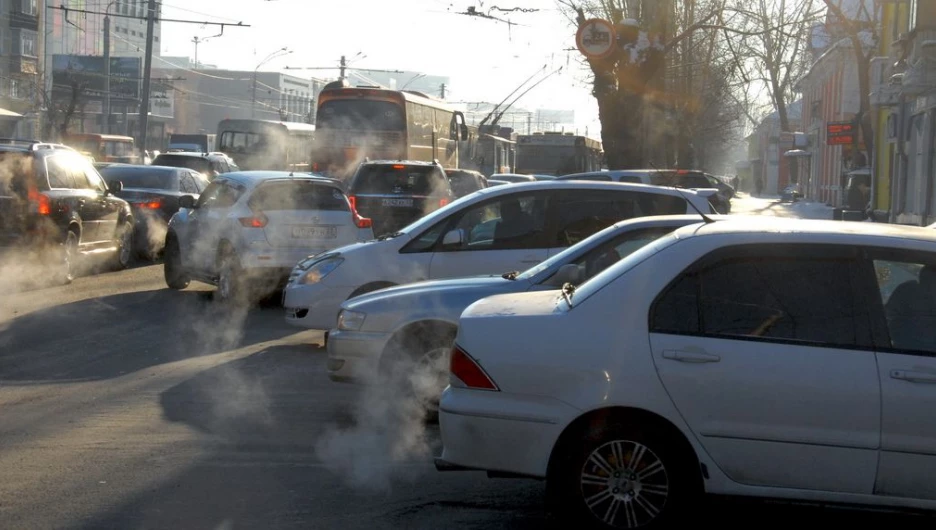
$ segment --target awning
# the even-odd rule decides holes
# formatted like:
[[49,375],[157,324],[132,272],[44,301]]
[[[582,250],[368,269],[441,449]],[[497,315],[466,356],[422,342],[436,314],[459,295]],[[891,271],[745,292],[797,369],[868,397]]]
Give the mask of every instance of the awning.
[[0,108],[0,119],[7,118],[22,118],[23,115],[6,109]]
[[812,153],[808,151],[800,149],[787,150],[789,151],[784,152],[783,156],[791,158],[804,157],[811,157]]

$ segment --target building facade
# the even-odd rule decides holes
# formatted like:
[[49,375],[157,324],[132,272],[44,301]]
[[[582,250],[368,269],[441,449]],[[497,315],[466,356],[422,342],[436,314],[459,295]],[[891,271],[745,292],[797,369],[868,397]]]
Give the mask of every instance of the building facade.
[[0,107],[6,111],[0,118],[0,135],[8,136],[35,137],[38,133],[40,101],[39,85],[41,42],[39,36],[40,19],[44,5],[40,0],[0,0]]
[[212,69],[182,70],[168,68],[154,68],[153,77],[165,80],[154,84],[154,102],[165,101],[160,117],[166,121],[166,133],[215,133],[219,122],[225,119],[257,119],[314,123],[317,96],[327,82],[317,79],[302,78],[277,72],[260,72]]
[[[750,175],[753,192],[759,195],[778,195],[791,181],[790,167],[791,163],[790,159],[784,156],[786,152],[794,149],[793,132],[783,132],[781,126],[778,112],[773,112],[762,120],[748,138],[749,150]],[[799,129],[801,123],[802,103],[799,99],[787,106],[787,111],[789,126],[794,131]]]

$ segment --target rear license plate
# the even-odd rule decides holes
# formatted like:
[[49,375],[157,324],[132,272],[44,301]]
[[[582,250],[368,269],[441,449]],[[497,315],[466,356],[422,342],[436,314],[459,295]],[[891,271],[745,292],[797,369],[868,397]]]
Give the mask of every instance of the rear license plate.
[[414,203],[413,199],[383,199],[382,204],[383,206],[394,207],[412,207]]
[[293,226],[291,230],[291,234],[293,238],[312,239],[333,239],[337,238],[337,227],[333,226]]

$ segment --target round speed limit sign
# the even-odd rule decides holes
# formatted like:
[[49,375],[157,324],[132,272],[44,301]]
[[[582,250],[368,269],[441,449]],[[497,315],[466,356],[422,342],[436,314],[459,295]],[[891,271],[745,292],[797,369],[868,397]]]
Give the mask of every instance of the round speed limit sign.
[[582,54],[590,58],[601,58],[609,56],[614,50],[616,38],[614,27],[610,22],[602,19],[591,19],[584,22],[579,28],[576,35],[576,43],[579,50]]

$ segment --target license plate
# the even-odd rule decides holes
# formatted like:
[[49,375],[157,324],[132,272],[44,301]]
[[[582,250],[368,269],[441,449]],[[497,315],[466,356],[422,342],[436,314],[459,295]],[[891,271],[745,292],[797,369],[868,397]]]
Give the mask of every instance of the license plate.
[[333,239],[337,238],[337,227],[333,226],[292,226],[291,233],[293,238],[312,239]]
[[389,207],[412,207],[414,203],[413,199],[383,199],[382,204]]

